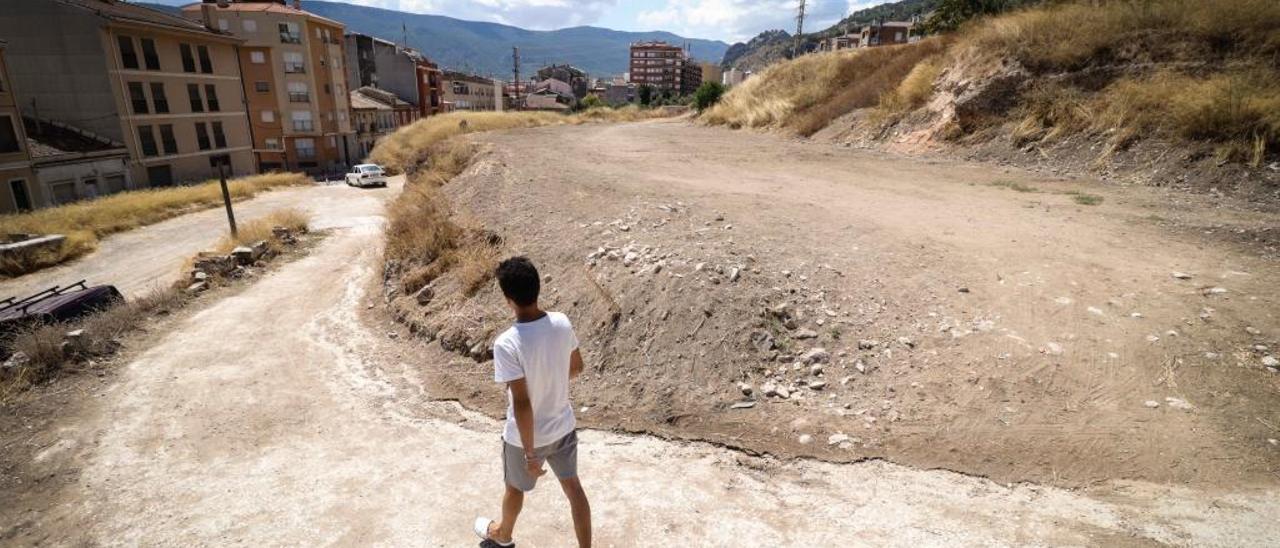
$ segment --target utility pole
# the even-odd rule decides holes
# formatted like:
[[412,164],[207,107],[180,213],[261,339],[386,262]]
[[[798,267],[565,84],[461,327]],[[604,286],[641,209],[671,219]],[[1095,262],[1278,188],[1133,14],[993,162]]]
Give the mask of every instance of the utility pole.
[[806,0],[800,0],[799,2],[797,20],[797,28],[793,46],[792,59],[796,58],[799,54],[799,51],[802,39],[803,27],[805,16]]
[[226,170],[226,162],[220,160],[218,163],[220,179],[220,184],[230,228],[230,232],[233,239],[238,236],[236,223],[233,210],[232,203],[227,181]]
[[514,101],[513,108],[518,111],[521,110],[520,93],[520,62],[518,48],[513,46],[513,78],[514,76],[513,89]]

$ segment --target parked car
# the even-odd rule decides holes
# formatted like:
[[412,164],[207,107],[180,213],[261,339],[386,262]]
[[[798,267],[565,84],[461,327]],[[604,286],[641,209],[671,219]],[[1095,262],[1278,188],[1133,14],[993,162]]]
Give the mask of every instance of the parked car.
[[381,166],[374,164],[361,164],[353,167],[351,171],[345,175],[346,182],[349,186],[362,187],[379,186],[383,187],[387,186],[387,180],[385,172]]

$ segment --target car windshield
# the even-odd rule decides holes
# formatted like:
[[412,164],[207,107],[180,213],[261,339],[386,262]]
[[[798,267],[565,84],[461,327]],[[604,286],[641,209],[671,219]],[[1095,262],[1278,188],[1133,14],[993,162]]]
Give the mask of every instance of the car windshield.
[[364,166],[359,169],[365,172],[370,172],[370,173],[382,171],[380,167],[376,166]]

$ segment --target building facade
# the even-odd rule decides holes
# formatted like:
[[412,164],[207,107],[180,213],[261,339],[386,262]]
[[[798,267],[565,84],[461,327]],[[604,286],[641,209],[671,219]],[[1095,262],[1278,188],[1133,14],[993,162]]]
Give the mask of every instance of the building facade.
[[568,84],[574,97],[579,100],[584,99],[590,88],[590,78],[586,72],[576,67],[569,65],[552,64],[541,68],[536,73],[536,81],[556,80]]
[[45,197],[35,194],[37,188],[31,163],[21,115],[17,105],[16,95],[6,67],[5,58],[6,41],[0,41],[0,184],[5,185],[0,192],[0,212],[7,213],[33,210]]
[[356,161],[363,161],[381,138],[395,131],[399,128],[412,123],[420,118],[417,107],[398,98],[391,92],[371,87],[361,87],[351,92],[351,102],[357,142]]
[[343,171],[354,161],[355,135],[351,120],[342,24],[304,11],[299,0],[287,6],[283,1],[261,0],[225,0],[221,3],[207,0],[183,7],[183,15],[244,41],[238,57],[249,118],[252,124],[253,151],[262,171],[283,170],[314,173]]
[[372,87],[390,91],[402,100],[413,104],[421,116],[429,116],[444,111],[441,72],[437,66],[419,51],[368,35],[349,32],[346,36],[345,49],[348,83],[352,88]]
[[502,83],[491,79],[455,71],[442,71],[442,83],[444,102],[447,110],[454,111],[490,111],[501,110]]
[[[24,98],[20,106],[23,113],[43,122],[73,127],[90,138],[123,146],[128,152],[128,169],[133,187],[162,186],[210,179],[224,164],[232,176],[255,172],[250,130],[244,107],[236,50],[242,40],[185,19],[132,4],[108,0],[29,0],[6,3],[4,16],[0,16],[0,34],[8,38],[7,58],[11,79]],[[56,21],[56,32],[50,32],[51,21]]]
[[702,70],[699,64],[688,56],[686,50],[678,46],[659,41],[631,43],[629,73],[630,81],[640,86],[649,86],[661,92],[667,92],[682,95],[692,94],[702,83]]

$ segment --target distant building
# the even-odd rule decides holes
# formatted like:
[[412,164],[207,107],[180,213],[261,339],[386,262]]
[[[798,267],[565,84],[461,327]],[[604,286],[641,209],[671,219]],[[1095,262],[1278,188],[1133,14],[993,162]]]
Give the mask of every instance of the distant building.
[[371,87],[362,87],[350,92],[350,101],[356,136],[357,150],[355,158],[359,160],[366,158],[381,137],[394,132],[399,128],[412,123],[422,117],[417,107],[399,98],[391,92]]
[[919,36],[915,34],[917,24],[912,21],[901,21],[899,22],[877,22],[863,27],[857,37],[858,45],[853,47],[872,47],[910,43],[918,40]]
[[702,79],[702,68],[693,60],[689,58],[685,50],[678,46],[659,41],[632,43],[630,49],[630,81],[641,86],[648,85],[660,91],[672,92],[678,95],[690,95],[700,86]]
[[501,110],[501,104],[502,84],[492,79],[470,74],[454,71],[443,71],[442,76],[442,82],[444,102],[448,111],[490,111]]
[[736,68],[731,68],[723,73],[722,80],[722,84],[728,87],[736,86],[744,81],[748,77],[752,74],[748,71],[744,72]]
[[46,196],[38,191],[23,126],[22,116],[18,108],[13,84],[9,77],[5,61],[6,42],[0,39],[0,184],[5,185],[0,195],[0,212],[7,213],[31,210],[44,202]]
[[718,64],[707,62],[703,62],[701,65],[701,82],[722,82],[723,74],[723,69]]
[[312,173],[342,170],[354,160],[355,137],[351,122],[342,24],[303,10],[299,0],[289,5],[274,0],[225,0],[218,3],[207,1],[183,7],[183,13],[191,19],[202,21],[209,27],[245,40],[239,51],[244,95],[247,99],[249,119],[253,122],[254,150],[262,170],[280,169],[305,171]]
[[585,98],[590,87],[590,79],[586,72],[570,65],[559,65],[553,64],[537,70],[536,75],[536,81],[556,80],[568,84],[572,92],[573,97],[579,100]]
[[[25,0],[6,2],[0,21],[0,36],[7,38],[6,59],[11,87],[20,92],[22,113],[54,127],[69,127],[95,141],[117,144],[127,150],[126,185],[133,180],[133,187],[164,186],[187,181],[200,181],[215,176],[219,165],[228,165],[233,176],[255,172],[250,125],[244,109],[237,49],[244,41],[189,20],[126,2],[99,0]],[[27,180],[26,199],[12,195],[17,187],[10,185],[7,201],[15,208],[48,204],[53,198]],[[117,184],[119,174],[107,174],[110,183],[76,184],[77,193],[99,191]],[[19,128],[21,121],[11,114],[10,125]]]
[[638,102],[638,86],[632,83],[616,82],[607,82],[599,85],[600,93],[598,94],[603,101],[610,106],[617,107]]
[[348,84],[353,88],[374,87],[392,92],[401,99],[412,104],[418,109],[420,116],[428,116],[442,112],[444,109],[440,68],[419,51],[368,35],[357,33],[346,33],[345,52]]

